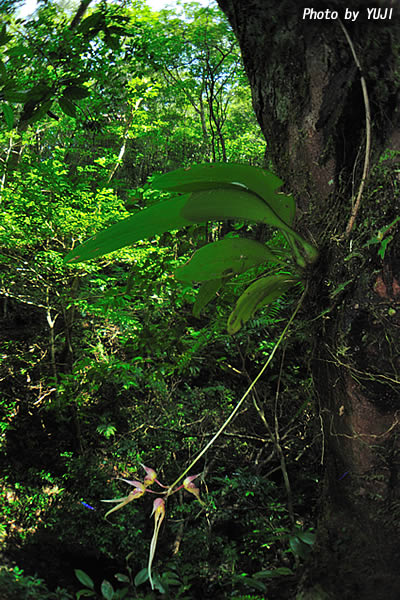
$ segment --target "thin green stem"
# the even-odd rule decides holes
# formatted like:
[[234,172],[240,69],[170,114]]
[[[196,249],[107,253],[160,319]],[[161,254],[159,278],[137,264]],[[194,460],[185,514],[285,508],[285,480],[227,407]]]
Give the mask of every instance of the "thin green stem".
[[273,348],[267,360],[256,377],[247,389],[227,419],[216,433],[185,470],[174,482],[169,488],[167,495],[167,498],[172,492],[176,485],[180,482],[208,450],[223,432],[236,415],[247,397],[267,368],[287,333],[302,304],[307,291],[307,284],[297,304],[295,309]]

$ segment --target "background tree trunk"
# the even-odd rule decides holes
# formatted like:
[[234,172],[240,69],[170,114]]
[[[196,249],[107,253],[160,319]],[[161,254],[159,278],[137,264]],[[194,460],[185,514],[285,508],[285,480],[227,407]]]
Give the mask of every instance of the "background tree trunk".
[[[400,449],[399,438],[400,404],[399,390],[400,264],[399,222],[392,223],[400,213],[400,153],[400,121],[399,116],[400,42],[399,7],[392,3],[378,5],[386,19],[368,19],[369,3],[358,0],[348,9],[360,12],[356,20],[345,19],[346,4],[336,1],[329,2],[329,9],[338,11],[362,67],[361,74],[339,19],[303,20],[304,4],[296,1],[277,2],[273,0],[218,0],[237,36],[252,90],[254,107],[269,148],[268,157],[299,204],[298,228],[320,247],[320,260],[310,273],[309,313],[311,317],[316,403],[324,424],[325,478],[316,548],[304,577],[298,598],[398,599],[400,595]],[[360,75],[364,74],[371,108],[371,158],[369,174],[354,225],[348,237],[345,233],[362,177],[366,148],[366,116]],[[326,11],[326,5],[317,8]]]

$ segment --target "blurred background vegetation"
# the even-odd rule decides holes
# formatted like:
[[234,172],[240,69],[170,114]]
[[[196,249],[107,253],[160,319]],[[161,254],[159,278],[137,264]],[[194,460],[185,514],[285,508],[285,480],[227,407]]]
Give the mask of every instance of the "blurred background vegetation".
[[[235,336],[228,336],[224,325],[237,290],[232,284],[199,320],[191,315],[196,292],[173,279],[173,268],[185,262],[194,249],[233,230],[262,241],[269,232],[257,225],[210,223],[157,237],[97,260],[73,266],[62,263],[67,252],[100,229],[160,200],[163,194],[150,188],[153,175],[196,163],[218,161],[264,166],[266,145],[253,115],[249,88],[233,33],[217,6],[186,2],[154,13],[143,1],[60,2],[42,1],[28,19],[18,18],[18,2],[4,2],[0,32],[0,459],[1,476],[0,529],[1,550],[0,595],[3,599],[132,598],[290,598],[301,571],[301,562],[311,548],[321,460],[320,430],[312,399],[308,330],[301,317],[247,404],[200,464],[200,486],[204,509],[183,491],[172,497],[161,533],[154,566],[160,586],[154,591],[134,577],[146,566],[151,529],[151,504],[145,496],[105,520],[103,499],[125,495],[127,486],[115,478],[142,479],[141,462],[154,468],[163,483],[171,483],[217,430],[266,359],[295,303],[290,296],[263,311]],[[284,485],[283,470],[287,470],[291,489]]]

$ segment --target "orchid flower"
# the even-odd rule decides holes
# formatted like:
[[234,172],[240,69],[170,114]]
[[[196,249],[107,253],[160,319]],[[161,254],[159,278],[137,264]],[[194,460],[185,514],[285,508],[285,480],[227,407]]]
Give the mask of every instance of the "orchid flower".
[[155,494],[158,493],[146,488],[155,482],[162,487],[166,487],[157,480],[157,475],[154,469],[146,467],[145,465],[141,464],[141,466],[145,469],[146,473],[143,483],[136,480],[129,480],[118,477],[118,479],[136,488],[126,496],[121,498],[117,498],[108,500],[102,500],[102,502],[119,502],[118,505],[106,513],[105,518],[113,512],[121,508],[133,500],[142,496],[146,492]]
[[144,484],[134,481],[136,482],[130,482],[130,484],[135,486],[135,489],[126,496],[122,498],[118,498],[107,500],[102,500],[102,502],[118,502],[119,504],[106,513],[105,518],[113,512],[120,509],[128,503],[135,499],[140,497],[144,494],[146,490]]
[[151,542],[149,555],[148,566],[148,572],[150,584],[153,590],[154,588],[151,571],[153,559],[155,554],[158,536],[161,524],[165,516],[165,501],[161,498],[154,499],[152,515],[154,514],[154,518],[155,520],[153,536]]
[[173,493],[183,488],[194,495],[202,506],[205,506],[205,503],[201,500],[200,496],[200,492],[199,488],[197,488],[193,482],[197,477],[199,477],[200,473],[198,474],[186,477],[182,485],[174,490]]
[[[146,492],[168,496],[183,488],[195,496],[204,507],[205,503],[200,498],[200,491],[193,482],[200,474],[189,476],[185,478],[182,485],[174,489],[173,486],[166,486],[159,482],[156,471],[153,469],[141,464],[146,473],[143,482],[135,480],[130,480],[118,477],[118,479],[134,487],[134,489],[125,497],[106,500],[102,500],[102,502],[118,503],[117,505],[106,513],[105,518],[116,510],[118,510],[133,500],[142,496]],[[151,571],[161,524],[165,516],[165,500],[159,497],[154,500],[152,515],[154,514],[154,530],[150,546],[148,565],[147,570],[151,588],[154,589],[154,583],[152,577]],[[166,492],[158,492],[148,489],[154,482],[164,489],[169,490]],[[184,473],[173,485],[175,485],[186,474]]]
[[169,487],[160,483],[158,479],[157,478],[157,474],[154,469],[145,466],[144,464],[140,463],[146,472],[146,475],[144,479],[144,484],[146,487],[153,484],[155,482],[161,487],[165,488]]

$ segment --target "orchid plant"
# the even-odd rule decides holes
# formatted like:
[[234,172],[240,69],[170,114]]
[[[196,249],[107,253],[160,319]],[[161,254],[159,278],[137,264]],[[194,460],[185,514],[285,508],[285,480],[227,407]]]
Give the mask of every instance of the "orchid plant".
[[[184,489],[194,495],[203,507],[204,503],[200,497],[200,491],[193,482],[201,474],[187,476],[179,487],[175,487],[177,481],[171,486],[167,486],[161,483],[157,478],[157,474],[155,470],[146,466],[141,463],[146,473],[143,482],[134,480],[129,480],[122,478],[116,478],[130,485],[134,488],[126,497],[103,500],[101,502],[119,503],[105,514],[106,519],[110,514],[123,507],[130,502],[142,496],[147,492],[158,496],[153,503],[153,510],[151,514],[154,515],[154,530],[150,546],[147,571],[149,580],[153,590],[154,584],[152,577],[152,565],[155,553],[159,531],[166,512],[166,506],[165,499],[180,490]],[[166,491],[156,491],[148,489],[154,482]]]

